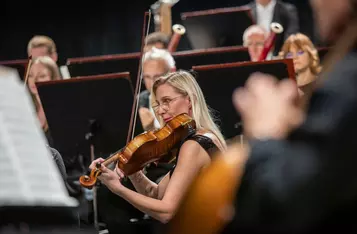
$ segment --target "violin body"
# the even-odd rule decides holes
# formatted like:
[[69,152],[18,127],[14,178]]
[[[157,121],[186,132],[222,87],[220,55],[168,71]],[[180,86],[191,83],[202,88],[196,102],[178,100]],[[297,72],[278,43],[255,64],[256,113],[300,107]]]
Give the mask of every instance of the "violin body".
[[[165,161],[168,159],[164,156],[170,155],[170,151],[179,146],[182,140],[191,134],[196,128],[196,123],[191,117],[186,114],[180,114],[165,124],[165,126],[157,130],[145,132],[137,136],[131,141],[121,150],[106,159],[102,164],[105,166],[117,161],[117,166],[123,171],[125,175],[130,175],[142,169],[147,165],[153,162],[160,161],[160,159],[165,157]],[[81,185],[87,188],[92,188],[96,182],[97,178],[100,174],[100,163],[96,168],[92,170],[89,176],[85,175],[80,177],[80,181]]]

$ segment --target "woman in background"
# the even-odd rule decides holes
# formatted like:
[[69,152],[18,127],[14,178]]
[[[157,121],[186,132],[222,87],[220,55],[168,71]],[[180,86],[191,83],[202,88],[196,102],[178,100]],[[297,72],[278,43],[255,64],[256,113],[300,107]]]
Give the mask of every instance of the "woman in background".
[[39,95],[37,90],[36,83],[40,82],[44,82],[54,80],[60,80],[60,75],[59,70],[57,65],[50,57],[46,56],[38,57],[33,61],[29,73],[28,82],[28,86],[34,102],[36,108],[36,112],[42,128],[46,136],[49,145],[52,146],[53,144],[51,136],[48,128],[48,124]]
[[[284,58],[293,59],[294,67],[296,75],[296,79],[300,94],[302,97],[309,90],[314,88],[315,81],[321,70],[320,59],[317,50],[310,39],[305,35],[301,33],[297,33],[292,35],[288,37],[283,46],[278,56],[283,59]],[[305,103],[304,97],[301,102]]]

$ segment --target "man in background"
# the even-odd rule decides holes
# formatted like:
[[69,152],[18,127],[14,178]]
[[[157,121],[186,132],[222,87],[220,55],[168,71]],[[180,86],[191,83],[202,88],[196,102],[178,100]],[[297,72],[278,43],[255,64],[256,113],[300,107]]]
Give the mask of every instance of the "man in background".
[[[251,25],[251,26],[247,28],[244,32],[243,37],[243,45],[248,48],[248,50],[251,61],[258,61],[264,48],[264,46],[265,42],[268,37],[268,33],[262,26],[256,25]],[[266,59],[267,60],[271,59],[271,53],[269,53]]]
[[[41,56],[49,56],[58,65],[58,57],[57,48],[55,43],[53,39],[47,36],[43,35],[34,35],[36,36],[32,37],[30,41],[28,42],[27,51],[28,56],[32,56],[32,59],[34,59]],[[70,73],[69,75],[68,67],[64,65],[58,67],[61,77],[62,78],[66,79],[70,78]]]
[[27,48],[27,52],[28,56],[32,56],[33,60],[34,59],[41,56],[47,56],[51,57],[57,64],[58,58],[58,56],[55,42],[49,37],[48,36],[40,35],[35,35],[29,42]]
[[299,19],[297,10],[295,6],[291,4],[283,2],[279,0],[256,0],[246,5],[251,8],[252,12],[253,19],[255,20],[256,24],[261,26],[268,32],[270,32],[270,23],[275,22],[281,24],[284,29],[283,33],[279,34],[276,38],[275,47],[273,55],[276,56],[284,42],[290,35],[299,32],[300,29],[299,24]]
[[168,51],[164,49],[157,49],[156,47],[152,47],[149,51],[144,54],[143,59],[143,78],[146,89],[140,93],[139,100],[139,114],[144,130],[147,131],[152,130],[159,127],[159,124],[154,115],[154,112],[151,106],[150,98],[150,94],[154,81],[161,76],[165,75],[166,73],[171,72],[176,70],[175,63],[174,59]]
[[144,53],[148,52],[152,47],[154,47],[160,49],[167,49],[170,41],[170,36],[166,35],[165,33],[159,32],[153,32],[147,36],[145,42]]

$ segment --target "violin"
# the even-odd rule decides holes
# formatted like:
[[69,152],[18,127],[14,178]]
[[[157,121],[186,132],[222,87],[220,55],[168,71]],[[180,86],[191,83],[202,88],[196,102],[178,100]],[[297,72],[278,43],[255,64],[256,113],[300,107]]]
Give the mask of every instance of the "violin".
[[97,178],[101,173],[100,168],[102,164],[106,166],[114,162],[117,162],[117,166],[123,171],[126,176],[130,175],[141,170],[150,163],[161,161],[161,159],[169,160],[173,160],[174,154],[170,154],[171,151],[179,146],[183,139],[184,139],[196,131],[196,123],[191,117],[186,114],[180,114],[166,123],[165,126],[159,129],[143,133],[133,138],[123,149],[108,157],[105,161],[100,164],[97,164],[95,169],[92,170],[89,175],[85,175],[80,177],[79,181],[82,186],[91,189],[96,184]]

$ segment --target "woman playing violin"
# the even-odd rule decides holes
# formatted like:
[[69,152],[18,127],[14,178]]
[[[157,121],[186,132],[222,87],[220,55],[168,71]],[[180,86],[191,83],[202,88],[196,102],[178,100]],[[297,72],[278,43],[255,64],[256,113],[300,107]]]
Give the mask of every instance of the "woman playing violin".
[[[137,192],[131,190],[123,186],[120,181],[123,177],[123,173],[118,167],[113,171],[101,165],[102,174],[98,177],[112,192],[125,199],[135,207],[155,219],[163,223],[167,223],[174,215],[189,185],[198,174],[201,169],[210,164],[212,154],[217,150],[222,151],[226,149],[226,143],[219,129],[214,122],[201,90],[195,79],[190,73],[183,71],[178,71],[159,78],[154,82],[152,90],[152,105],[157,118],[162,126],[176,116],[182,113],[186,113],[194,119],[196,123],[196,132],[192,135],[184,140],[178,152],[176,166],[157,184],[149,180],[142,171],[136,173],[129,176]],[[91,170],[95,168],[97,163],[103,162],[105,159],[96,159],[90,166]]]

